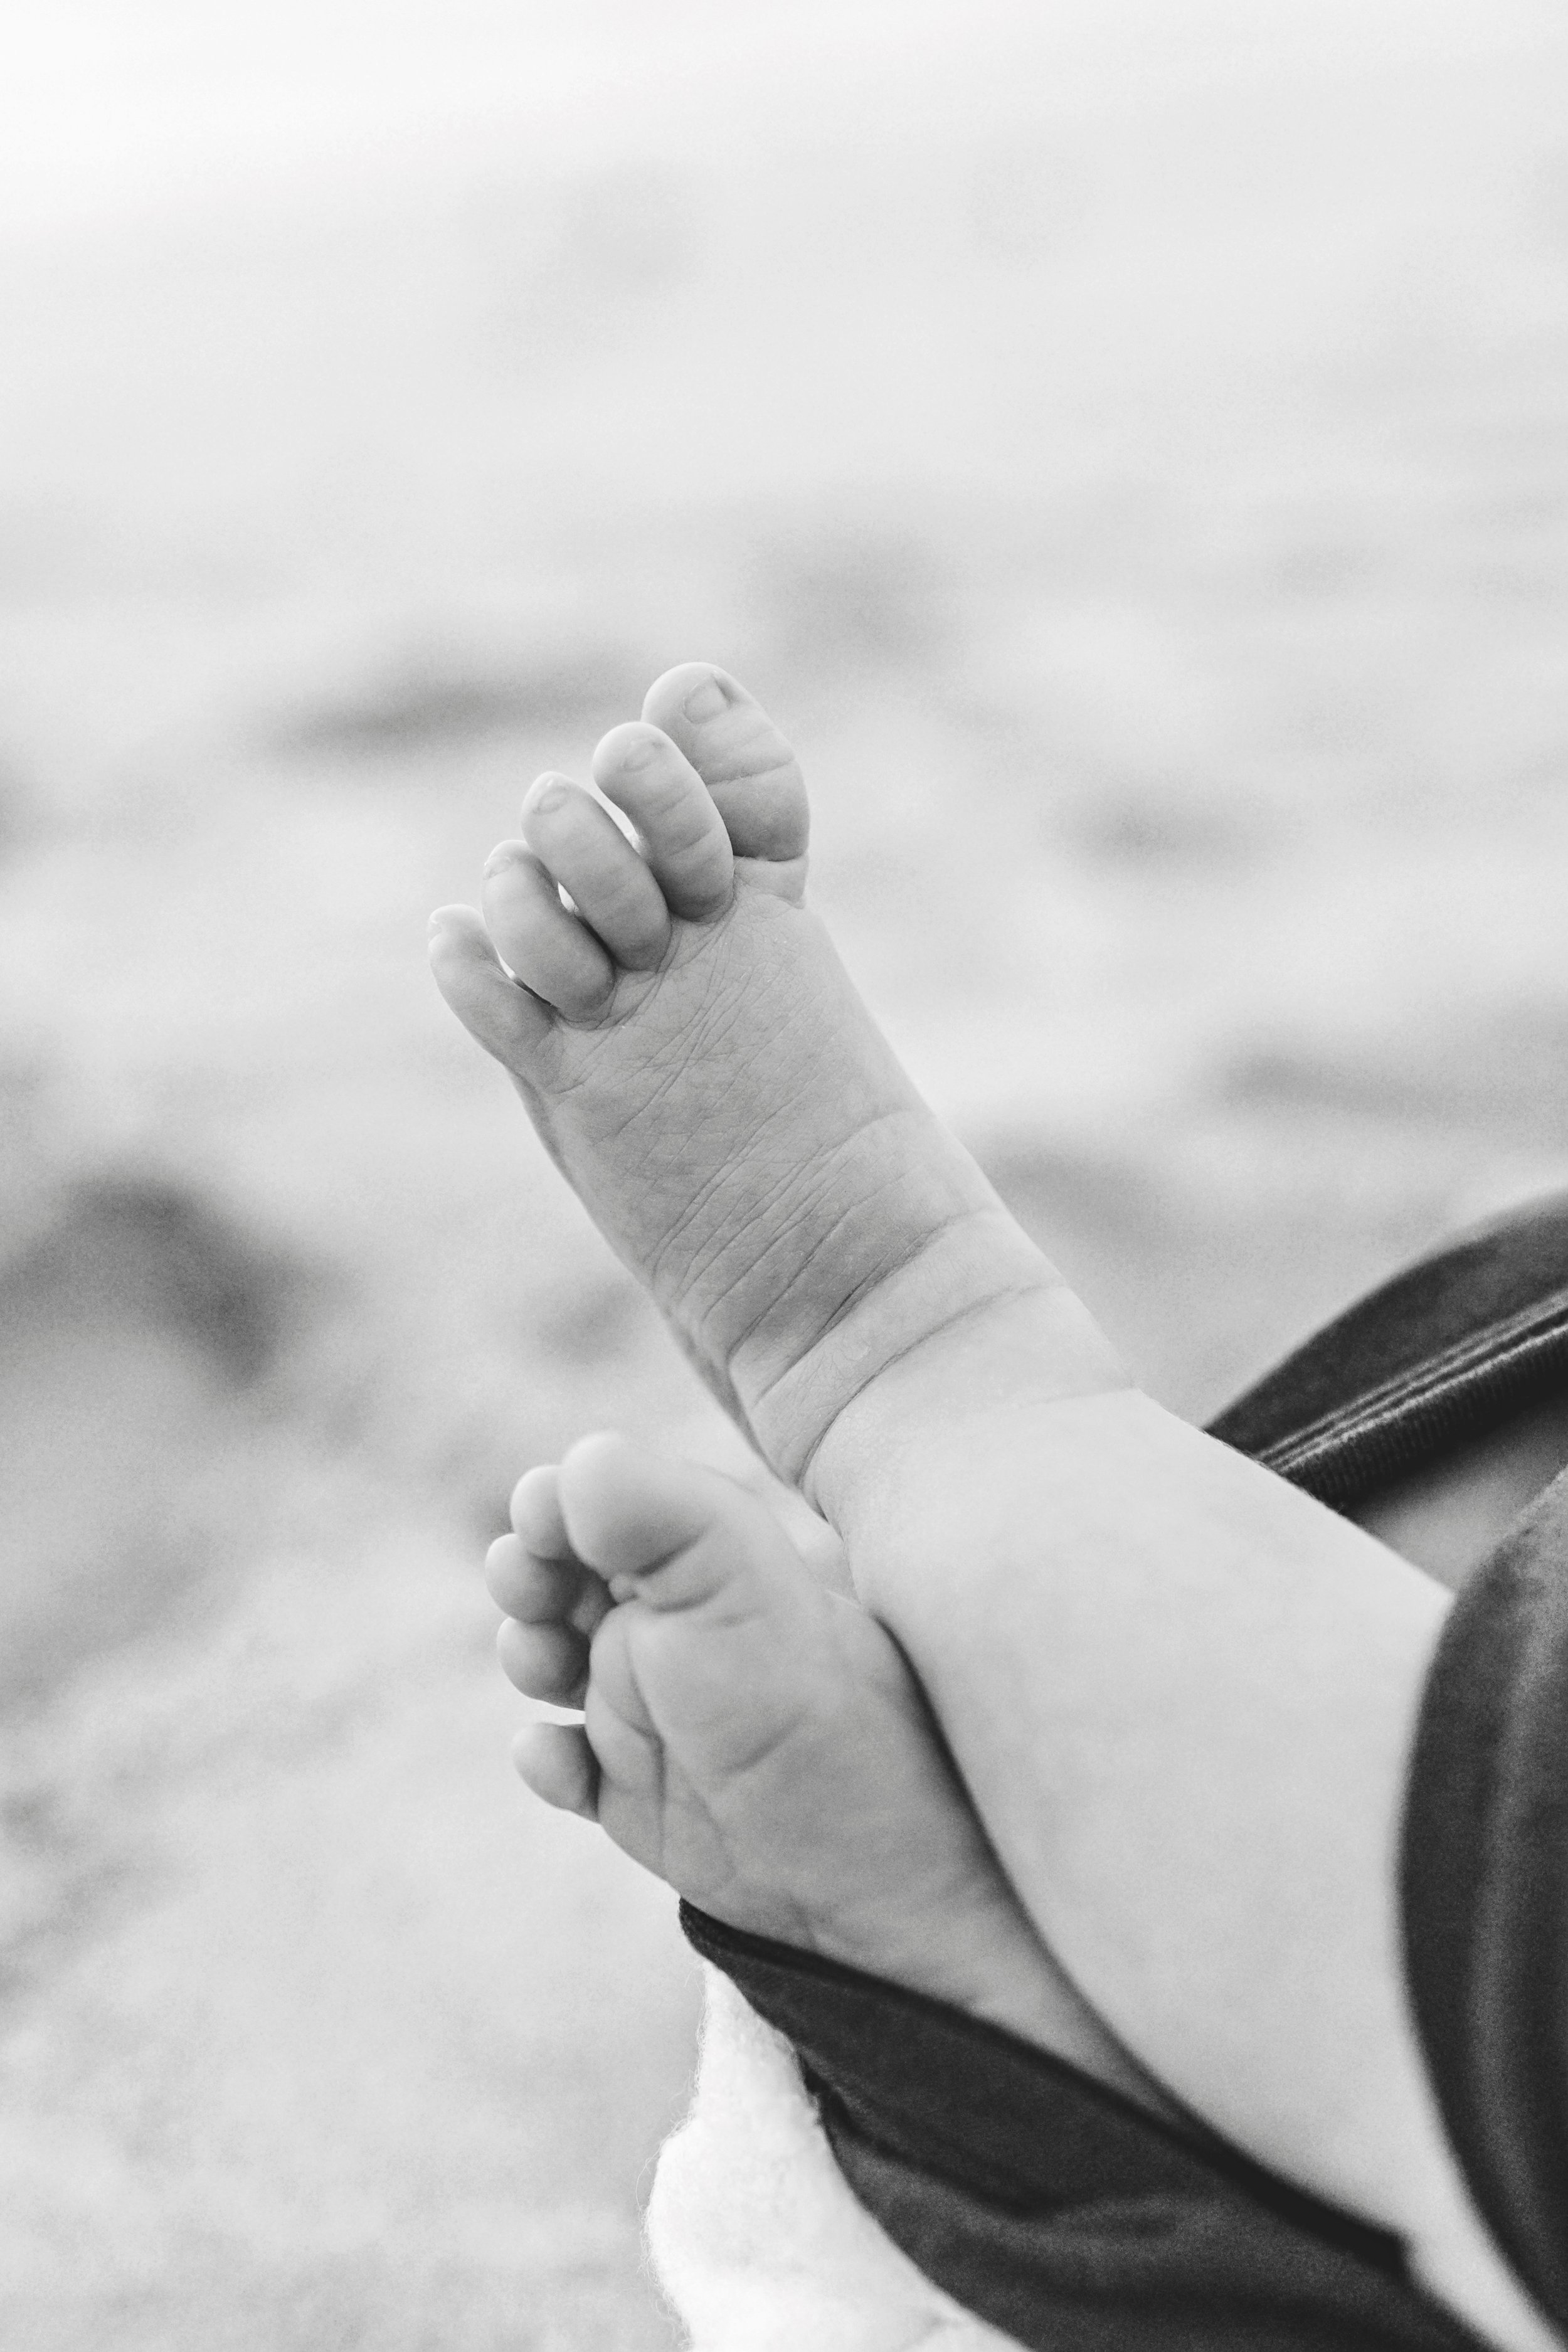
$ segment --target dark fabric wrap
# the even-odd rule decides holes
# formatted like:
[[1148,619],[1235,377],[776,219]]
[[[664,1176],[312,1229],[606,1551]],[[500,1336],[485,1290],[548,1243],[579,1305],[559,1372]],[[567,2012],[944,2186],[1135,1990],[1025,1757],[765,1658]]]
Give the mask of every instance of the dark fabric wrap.
[[793,2042],[839,2166],[853,2191],[925,2273],[972,2311],[1039,2352],[1436,2352],[1475,2341],[1407,2285],[1396,2242],[1298,2192],[1218,2144],[1206,2152],[1068,2065],[997,2028],[835,1963],[726,1927],[687,1906],[682,1921],[696,1949],[732,1977],[754,2009]]
[[1210,1433],[1341,1510],[1495,1426],[1568,1380],[1568,1192],[1478,1227],[1397,1275],[1311,1337],[1210,1423]]
[[[793,2043],[846,2179],[897,2244],[960,2304],[1041,2352],[1390,2352],[1473,2345],[1477,2340],[1408,2283],[1397,2242],[1296,2191],[1234,2152],[1184,2140],[1110,2091],[998,2028],[817,1957],[745,1935],[683,1906],[686,1935]],[[1403,1871],[1409,1975],[1426,2050],[1452,2141],[1479,2205],[1526,2284],[1560,2326],[1568,2326],[1568,1477],[1513,1529],[1452,1611],[1426,1696],[1410,1784]],[[1342,1510],[1568,1383],[1568,1193],[1492,1222],[1402,1273],[1310,1339],[1211,1424],[1215,1434]]]
[[1542,2308],[1568,2331],[1568,1475],[1550,1486],[1463,1591],[1447,1621],[1424,1696],[1408,1793],[1403,1866],[1405,1964],[1422,2039],[1451,2140],[1493,2234]]

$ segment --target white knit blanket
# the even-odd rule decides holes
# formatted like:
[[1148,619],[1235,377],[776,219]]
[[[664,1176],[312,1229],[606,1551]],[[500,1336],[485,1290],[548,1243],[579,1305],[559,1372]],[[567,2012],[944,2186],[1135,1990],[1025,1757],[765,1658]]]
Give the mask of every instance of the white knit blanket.
[[787,2042],[756,2015],[727,1978],[707,1967],[705,2010],[692,2107],[660,2156],[646,2222],[655,2274],[689,2336],[690,2352],[1018,2352],[1016,2341],[978,2320],[931,2284],[857,2201],[838,2170]]

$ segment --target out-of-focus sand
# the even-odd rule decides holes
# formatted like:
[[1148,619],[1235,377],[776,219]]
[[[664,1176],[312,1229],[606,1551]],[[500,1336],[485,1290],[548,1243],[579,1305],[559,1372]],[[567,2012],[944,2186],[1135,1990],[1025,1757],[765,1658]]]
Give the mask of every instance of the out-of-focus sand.
[[[513,1790],[478,1560],[519,1470],[605,1421],[741,1467],[729,1437],[425,979],[423,913],[473,883],[537,767],[574,766],[668,661],[710,653],[753,682],[802,744],[816,801],[818,896],[899,1045],[1163,1397],[1201,1415],[1352,1291],[1458,1222],[1568,1177],[1568,47],[1547,9],[1408,8],[762,11],[747,34],[693,0],[663,18],[596,11],[625,53],[573,62],[554,112],[523,69],[569,22],[467,12],[461,112],[435,16],[398,16],[407,88],[360,110],[340,161],[300,99],[289,168],[268,173],[232,59],[168,123],[215,106],[191,183],[14,214],[0,255],[0,1115],[4,1117],[0,1835],[0,2337],[34,2349],[639,2352],[669,2340],[637,2265],[637,2192],[688,2069],[696,1988],[663,1890]],[[318,114],[367,33],[336,6]]]

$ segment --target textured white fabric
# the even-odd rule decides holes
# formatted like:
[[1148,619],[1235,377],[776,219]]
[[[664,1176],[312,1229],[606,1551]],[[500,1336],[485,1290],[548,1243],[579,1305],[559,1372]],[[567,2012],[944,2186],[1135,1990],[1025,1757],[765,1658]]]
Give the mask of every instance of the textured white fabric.
[[1016,2343],[970,2315],[925,2279],[853,2197],[837,2166],[787,2042],[754,2013],[727,1977],[707,1967],[705,2011],[692,2108],[659,2158],[647,2215],[647,2241],[656,2275],[689,2335],[690,2352],[1017,2352]]

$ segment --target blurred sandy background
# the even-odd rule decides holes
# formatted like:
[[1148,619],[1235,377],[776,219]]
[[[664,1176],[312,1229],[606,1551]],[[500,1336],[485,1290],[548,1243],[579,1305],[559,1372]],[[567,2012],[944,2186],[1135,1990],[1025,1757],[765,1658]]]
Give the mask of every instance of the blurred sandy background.
[[731,1441],[425,979],[423,914],[473,884],[538,767],[574,766],[668,662],[707,654],[740,671],[798,739],[816,793],[817,892],[901,1050],[1165,1398],[1203,1414],[1350,1293],[1457,1223],[1568,1177],[1568,134],[1562,14],[1521,4],[1089,5],[289,0],[59,0],[11,29],[0,110],[0,2340],[30,2352],[647,2352],[671,2340],[638,2265],[638,2188],[687,2078],[696,1988],[664,1891],[514,1790],[478,1561],[517,1472],[604,1421],[734,1464]]

